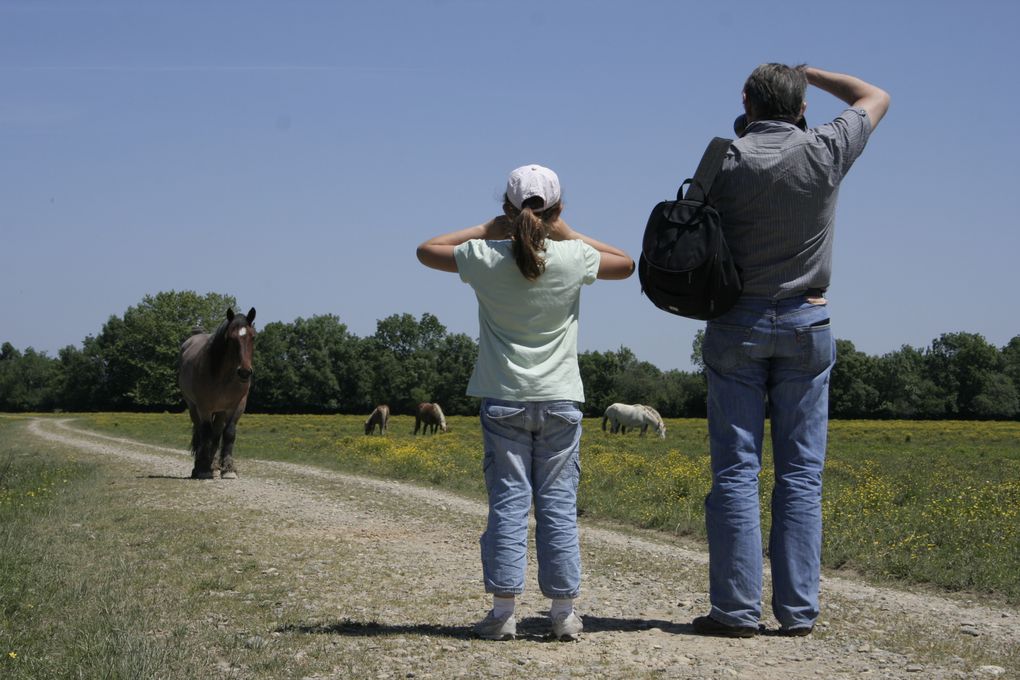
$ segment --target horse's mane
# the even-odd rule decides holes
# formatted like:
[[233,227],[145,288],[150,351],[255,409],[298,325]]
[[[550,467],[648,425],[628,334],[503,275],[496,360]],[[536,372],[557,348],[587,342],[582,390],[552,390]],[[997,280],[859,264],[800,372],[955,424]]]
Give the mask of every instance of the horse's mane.
[[658,411],[652,407],[647,405],[640,405],[648,412],[653,416],[654,416],[657,421],[661,423],[662,422],[662,418]]
[[211,358],[215,365],[219,363],[225,353],[227,342],[227,331],[231,322],[224,319],[210,336],[208,343],[208,350]]

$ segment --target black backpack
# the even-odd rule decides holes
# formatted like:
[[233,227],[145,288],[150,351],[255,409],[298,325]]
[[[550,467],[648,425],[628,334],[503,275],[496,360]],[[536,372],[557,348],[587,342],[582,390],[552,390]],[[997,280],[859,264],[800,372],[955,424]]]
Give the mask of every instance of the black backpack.
[[[743,291],[739,270],[734,263],[722,232],[720,215],[706,200],[732,139],[717,138],[710,142],[693,177],[685,180],[678,190],[676,201],[661,201],[652,211],[645,228],[638,269],[642,290],[652,303],[662,310],[692,319],[707,320],[721,315],[732,307]],[[685,185],[689,185],[685,196],[683,190]]]

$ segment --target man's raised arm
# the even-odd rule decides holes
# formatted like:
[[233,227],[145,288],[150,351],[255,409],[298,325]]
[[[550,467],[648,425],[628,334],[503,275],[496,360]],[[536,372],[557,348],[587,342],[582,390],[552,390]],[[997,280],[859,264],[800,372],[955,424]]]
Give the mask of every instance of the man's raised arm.
[[880,88],[853,76],[827,71],[812,67],[805,67],[805,73],[808,83],[831,94],[854,107],[864,108],[868,114],[873,129],[878,125],[888,109],[890,101],[890,95]]

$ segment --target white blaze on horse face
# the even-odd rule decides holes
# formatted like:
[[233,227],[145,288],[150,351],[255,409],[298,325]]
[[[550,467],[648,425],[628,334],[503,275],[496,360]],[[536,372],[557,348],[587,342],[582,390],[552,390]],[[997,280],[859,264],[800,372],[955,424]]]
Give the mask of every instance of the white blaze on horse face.
[[244,337],[247,333],[247,328],[243,328],[238,331],[238,336],[240,337]]

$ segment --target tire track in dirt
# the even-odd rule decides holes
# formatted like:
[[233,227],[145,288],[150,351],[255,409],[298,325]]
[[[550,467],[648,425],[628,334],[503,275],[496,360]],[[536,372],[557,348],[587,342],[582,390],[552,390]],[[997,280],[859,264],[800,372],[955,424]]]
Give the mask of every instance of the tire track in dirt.
[[[716,677],[793,678],[823,676],[940,678],[995,677],[1000,669],[982,665],[981,659],[1015,658],[1020,637],[1020,613],[1015,609],[974,604],[945,597],[874,586],[841,577],[823,578],[823,613],[818,632],[810,638],[790,639],[768,635],[737,641],[693,636],[688,621],[707,610],[707,554],[648,537],[582,524],[582,546],[585,569],[583,591],[577,606],[587,625],[582,641],[574,645],[532,644],[525,640],[507,645],[467,642],[469,666],[444,670],[476,677],[501,677],[508,667],[518,673],[522,648],[529,665],[566,677],[581,667],[589,677]],[[400,573],[409,573],[422,588],[477,589],[479,596],[471,602],[483,608],[476,541],[484,524],[485,504],[426,487],[345,474],[292,463],[245,459],[241,480],[192,483],[215,485],[217,494],[239,505],[280,514],[298,522],[308,533],[343,530]],[[88,454],[125,461],[151,475],[182,477],[190,472],[190,453],[72,427],[70,419],[39,418],[29,421],[27,429],[35,437]],[[540,636],[546,602],[539,594],[529,566],[529,581],[518,606],[527,639]],[[424,617],[465,628],[485,611],[442,611]],[[1015,668],[1003,668],[998,677],[1014,677]],[[936,659],[924,650],[945,648]],[[397,608],[392,611],[395,618],[409,616]]]

